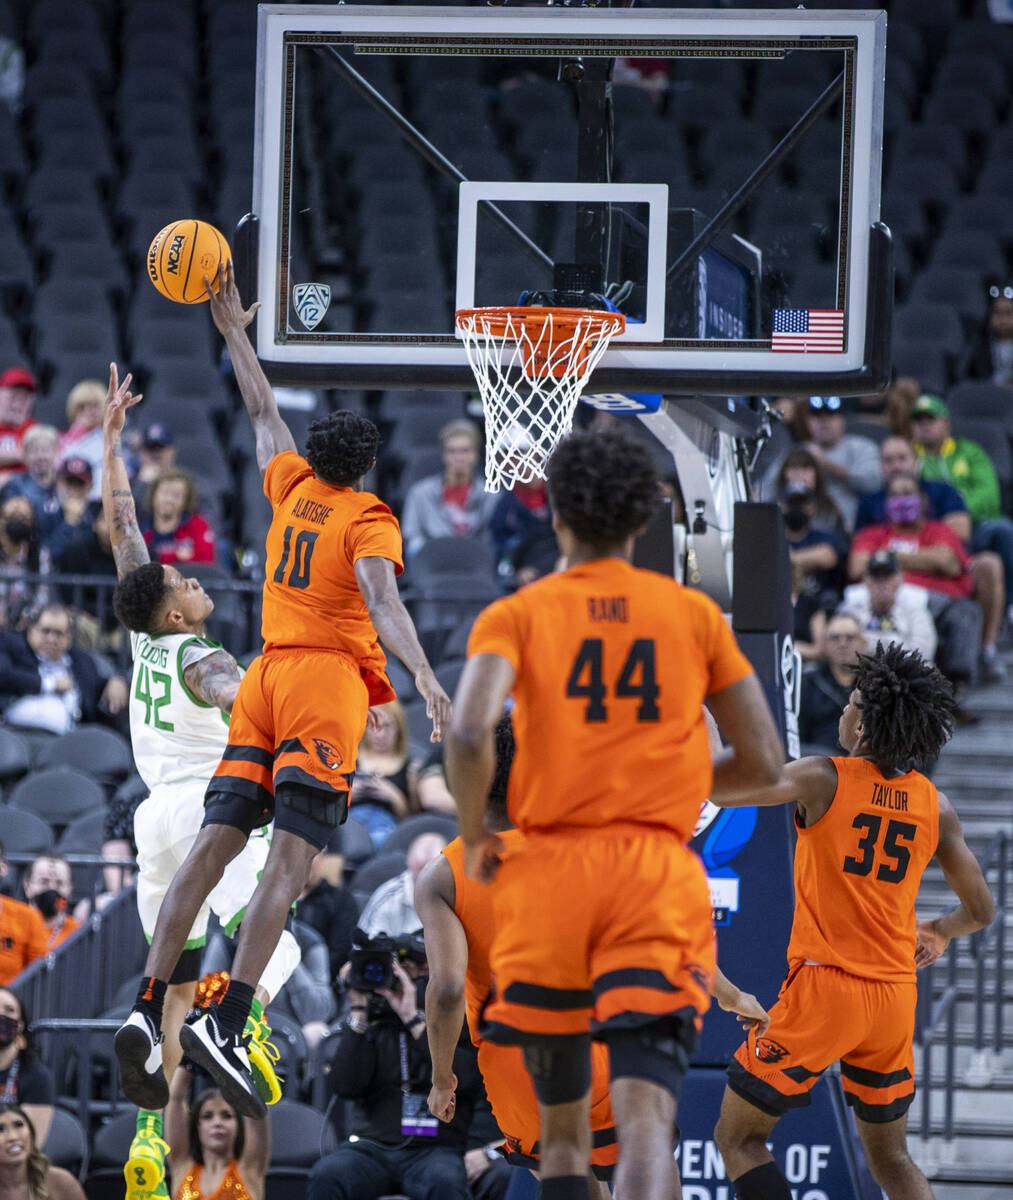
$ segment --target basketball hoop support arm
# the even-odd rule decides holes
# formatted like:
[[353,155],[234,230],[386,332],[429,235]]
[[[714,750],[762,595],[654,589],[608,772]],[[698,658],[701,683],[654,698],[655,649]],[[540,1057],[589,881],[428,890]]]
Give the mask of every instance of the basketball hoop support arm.
[[[359,73],[332,46],[320,50],[326,50],[326,56],[332,67],[347,80],[357,92],[396,126],[401,136],[430,164],[453,183],[469,182],[466,176],[452,163],[409,121],[401,114]],[[555,265],[553,260],[493,203],[485,201],[488,211],[515,239],[529,255],[552,271]]]

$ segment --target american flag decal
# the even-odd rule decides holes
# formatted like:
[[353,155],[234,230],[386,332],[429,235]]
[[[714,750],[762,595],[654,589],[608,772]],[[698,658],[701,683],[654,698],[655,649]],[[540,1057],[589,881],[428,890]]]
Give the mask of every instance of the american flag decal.
[[843,335],[844,313],[838,310],[774,309],[771,351],[776,352],[805,353],[843,352]]

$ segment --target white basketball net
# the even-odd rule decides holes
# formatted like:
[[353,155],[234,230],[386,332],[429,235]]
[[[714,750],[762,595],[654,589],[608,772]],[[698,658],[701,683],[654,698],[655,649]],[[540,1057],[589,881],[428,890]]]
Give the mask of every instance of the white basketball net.
[[457,325],[482,398],[486,436],[485,489],[490,492],[545,477],[547,462],[560,440],[570,432],[579,396],[613,336],[625,328],[623,315],[594,311],[577,320],[572,331],[554,336],[552,310],[533,310],[526,316],[494,309],[487,313],[480,309],[457,313]]

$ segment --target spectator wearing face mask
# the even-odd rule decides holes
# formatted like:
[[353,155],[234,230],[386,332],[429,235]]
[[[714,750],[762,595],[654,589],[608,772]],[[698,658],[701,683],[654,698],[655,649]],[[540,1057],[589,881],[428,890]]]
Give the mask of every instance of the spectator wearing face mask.
[[847,554],[847,544],[843,537],[827,531],[814,528],[813,521],[817,511],[816,495],[803,481],[794,480],[785,484],[779,497],[792,571],[792,596],[794,607],[794,637],[796,646],[803,658],[808,660],[819,657],[822,632],[828,615],[834,611],[839,603],[844,585],[843,569]]
[[63,856],[44,854],[36,858],[29,866],[23,879],[22,886],[27,902],[40,913],[47,932],[47,951],[52,951],[81,926],[68,910],[73,888],[70,865]]
[[12,496],[0,503],[0,628],[22,628],[48,599],[48,587],[39,580],[28,581],[23,577],[26,573],[38,576],[50,574],[51,558],[47,548],[41,545],[34,507],[25,496]]
[[52,1072],[33,1052],[30,1035],[30,1020],[21,1000],[14,992],[5,987],[0,987],[0,1103],[21,1105],[35,1128],[37,1140],[40,1146],[48,1134],[54,1110],[55,1086]]
[[993,612],[983,634],[983,609],[973,598],[974,582],[969,570],[970,560],[959,537],[944,522],[925,520],[925,500],[913,475],[898,475],[891,480],[887,489],[886,509],[887,521],[864,529],[853,540],[848,571],[852,579],[861,580],[872,557],[877,551],[890,550],[896,556],[905,582],[925,588],[929,594],[929,608],[939,635],[937,666],[954,684],[959,700],[974,674],[977,654],[990,630],[994,641],[996,625]]
[[26,470],[11,477],[0,492],[0,503],[12,496],[25,496],[31,503],[35,511],[41,541],[45,543],[62,520],[62,508],[58,488],[59,432],[53,425],[33,424],[24,435],[22,445]]

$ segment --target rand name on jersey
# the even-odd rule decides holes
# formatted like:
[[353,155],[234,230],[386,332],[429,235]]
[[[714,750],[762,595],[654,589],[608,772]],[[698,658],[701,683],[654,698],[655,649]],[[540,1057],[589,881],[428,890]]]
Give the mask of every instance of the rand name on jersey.
[[220,761],[228,741],[228,717],[218,708],[200,701],[188,688],[183,678],[182,664],[187,647],[212,653],[223,647],[209,638],[193,634],[169,634],[157,637],[135,632],[131,634],[133,665],[129,703],[129,719],[134,760],[138,771],[148,788],[185,779],[210,778]]

